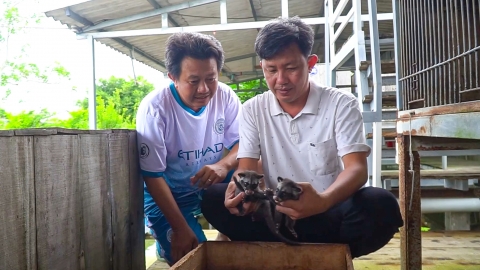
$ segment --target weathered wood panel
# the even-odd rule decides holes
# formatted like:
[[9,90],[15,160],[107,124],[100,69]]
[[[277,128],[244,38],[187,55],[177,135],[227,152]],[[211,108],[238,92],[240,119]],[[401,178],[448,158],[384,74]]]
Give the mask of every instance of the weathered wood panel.
[[129,143],[128,133],[121,132],[117,133],[108,134],[109,168],[109,176],[112,211],[113,256],[113,268],[117,270],[127,269],[131,269],[131,255],[132,253],[129,236],[130,222],[130,215],[129,210],[130,202],[129,198],[130,194],[130,186],[129,181],[124,181],[130,177],[129,168],[129,154],[128,141]]
[[139,177],[136,136],[136,131],[122,130],[95,131],[52,129],[0,131],[0,179],[2,187],[0,193],[0,269],[67,269],[71,270],[102,269],[145,269],[143,210],[143,183]]
[[58,270],[65,269],[73,270],[80,269],[80,261],[81,255],[80,242],[82,233],[81,206],[77,166],[78,162],[78,136],[72,135],[57,135],[53,136],[34,136],[35,178],[36,212],[37,230],[37,241],[38,269]]
[[21,270],[36,269],[36,256],[35,211],[34,207],[35,203],[34,190],[33,141],[33,137],[0,137],[0,233],[0,269],[16,269]]
[[79,193],[80,199],[82,227],[80,260],[82,269],[95,270],[112,269],[111,254],[112,254],[111,227],[112,222],[111,217],[111,203],[108,197],[109,192],[108,173],[107,169],[108,149],[107,137],[104,135],[79,135],[79,155],[79,182],[80,186]]
[[130,243],[132,252],[131,254],[132,260],[132,269],[145,269],[145,233],[143,217],[144,218],[143,200],[144,196],[143,189],[143,181],[140,176],[138,158],[137,138],[135,130],[134,131],[129,132],[129,154],[128,152],[130,170],[129,168],[130,190],[130,204],[129,208],[130,212],[130,229],[129,233],[131,241]]

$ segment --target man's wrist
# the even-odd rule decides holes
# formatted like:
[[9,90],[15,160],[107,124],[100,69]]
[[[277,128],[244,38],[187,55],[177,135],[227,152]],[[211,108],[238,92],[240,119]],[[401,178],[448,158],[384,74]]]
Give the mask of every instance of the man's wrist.
[[331,193],[329,192],[321,192],[323,193],[317,192],[317,202],[314,204],[318,206],[317,214],[323,213],[330,209],[334,204],[334,199]]
[[186,220],[182,220],[184,221],[175,222],[177,223],[172,223],[171,226],[173,231],[184,231],[189,228],[188,224],[187,224]]

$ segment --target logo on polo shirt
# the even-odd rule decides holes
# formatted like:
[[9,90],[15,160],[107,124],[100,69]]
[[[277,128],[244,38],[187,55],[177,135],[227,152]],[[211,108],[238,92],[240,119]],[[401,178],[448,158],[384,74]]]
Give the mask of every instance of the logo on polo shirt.
[[140,149],[140,158],[145,159],[147,156],[148,158],[149,152],[149,147],[144,143],[142,143]]
[[214,126],[214,131],[218,134],[223,134],[224,132],[224,127],[225,119],[223,118],[221,118],[217,120]]

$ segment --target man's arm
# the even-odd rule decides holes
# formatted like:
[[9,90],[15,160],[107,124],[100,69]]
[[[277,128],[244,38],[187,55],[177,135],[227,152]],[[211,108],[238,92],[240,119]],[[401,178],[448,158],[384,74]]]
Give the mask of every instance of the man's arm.
[[327,203],[326,207],[328,209],[340,202],[343,201],[352,195],[357,191],[366,183],[368,176],[367,158],[368,154],[367,152],[355,152],[344,155],[342,159],[344,163],[344,169],[338,176],[334,183],[323,192],[322,192]]
[[344,164],[344,170],[338,176],[334,183],[322,193],[326,202],[327,209],[351,196],[357,191],[366,183],[368,176],[367,158],[370,153],[371,149],[366,143],[364,134],[363,119],[359,104],[354,96],[349,99],[345,98],[343,102],[339,105],[337,113],[335,117],[335,134],[337,145],[338,155],[341,156]]
[[229,171],[234,169],[237,168],[239,163],[237,159],[238,148],[239,146],[238,141],[230,150],[228,154],[219,161],[218,160],[217,164],[225,167]]
[[181,231],[184,229],[188,228],[188,225],[172,195],[171,191],[164,178],[162,177],[157,178],[144,176],[144,180],[146,184],[147,188],[153,199],[162,212],[165,216],[168,222],[174,231]]

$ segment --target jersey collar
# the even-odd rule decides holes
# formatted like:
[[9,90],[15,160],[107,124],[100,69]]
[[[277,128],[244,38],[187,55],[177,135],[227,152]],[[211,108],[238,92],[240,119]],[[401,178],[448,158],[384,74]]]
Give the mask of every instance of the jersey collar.
[[186,111],[191,114],[195,116],[201,115],[205,109],[206,107],[207,106],[203,106],[198,112],[196,112],[184,104],[184,103],[181,99],[175,86],[173,82],[171,82],[169,87],[172,93],[172,94],[179,105]]

